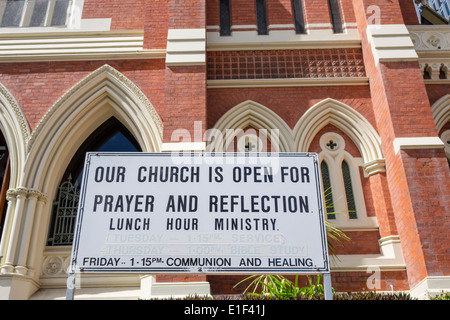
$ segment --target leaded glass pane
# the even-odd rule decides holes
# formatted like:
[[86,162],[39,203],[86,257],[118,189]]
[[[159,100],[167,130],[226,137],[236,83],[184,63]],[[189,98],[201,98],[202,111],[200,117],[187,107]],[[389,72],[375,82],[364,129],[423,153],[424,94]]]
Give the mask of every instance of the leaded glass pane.
[[66,25],[67,17],[67,13],[69,5],[70,0],[56,0],[51,23],[52,26],[62,26]]
[[20,26],[20,23],[25,0],[8,0],[5,9],[1,25],[3,27],[16,27]]
[[35,0],[34,3],[34,7],[30,23],[30,26],[44,26],[48,5],[49,0]]
[[332,191],[331,186],[329,169],[327,163],[324,161],[321,162],[321,167],[322,181],[324,189],[325,203],[327,215],[328,220],[329,219],[336,219],[336,217],[334,213],[334,205]]
[[356,206],[353,191],[351,178],[350,169],[346,161],[342,161],[342,171],[344,182],[345,191],[347,200],[347,205],[349,213],[349,218],[352,219],[356,219],[357,217]]

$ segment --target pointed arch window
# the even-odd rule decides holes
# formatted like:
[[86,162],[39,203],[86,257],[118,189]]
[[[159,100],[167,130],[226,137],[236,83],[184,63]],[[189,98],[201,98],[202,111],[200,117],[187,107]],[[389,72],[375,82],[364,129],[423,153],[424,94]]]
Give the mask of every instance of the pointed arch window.
[[322,178],[322,184],[324,192],[324,199],[327,211],[327,219],[343,224],[349,223],[352,221],[360,223],[366,216],[363,191],[359,169],[362,163],[361,158],[355,158],[345,150],[345,139],[337,133],[329,132],[322,135],[320,139],[320,146],[322,150],[319,155],[321,161],[320,166]]
[[47,245],[52,246],[63,246],[72,244],[75,223],[76,219],[82,174],[84,167],[84,160],[86,152],[100,151],[105,152],[138,152],[142,151],[138,143],[129,131],[114,116],[107,121],[91,134],[87,140],[82,145],[75,154],[68,166],[62,179],[55,198],[49,232]]

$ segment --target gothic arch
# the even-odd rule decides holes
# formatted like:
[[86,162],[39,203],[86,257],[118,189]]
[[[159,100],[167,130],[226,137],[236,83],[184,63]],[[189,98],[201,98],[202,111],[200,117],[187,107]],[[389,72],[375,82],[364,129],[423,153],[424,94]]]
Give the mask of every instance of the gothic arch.
[[[268,138],[276,147],[279,152],[287,152],[292,151],[292,131],[284,121],[274,112],[268,108],[256,102],[249,100],[241,103],[232,108],[227,112],[218,120],[213,129],[222,134],[224,138],[223,139],[224,149],[229,145],[234,136],[226,136],[226,130],[235,130],[244,129],[248,127],[252,127],[257,130],[266,130]],[[214,142],[217,143],[216,140],[209,146],[208,150],[214,150]],[[275,128],[279,131],[274,131]]]
[[294,128],[294,147],[296,151],[302,152],[306,152],[315,136],[322,128],[328,124],[334,125],[348,135],[357,146],[363,159],[363,166],[366,174],[373,174],[384,170],[384,159],[381,148],[381,140],[378,134],[373,127],[363,116],[353,109],[345,104],[334,99],[328,98],[318,103],[309,109],[299,120]]
[[439,133],[446,123],[450,122],[450,94],[446,94],[448,95],[443,96],[432,105],[432,112],[433,116],[436,126],[437,132]]
[[17,102],[10,92],[0,83],[0,129],[5,137],[10,155],[11,166],[11,175],[10,186],[13,188],[20,184],[21,176],[26,157],[26,144],[30,135],[30,131],[25,117]]
[[51,168],[52,172],[57,172],[60,177],[71,156],[88,136],[105,121],[113,116],[126,126],[137,140],[143,151],[152,152],[160,151],[162,140],[162,123],[157,113],[149,101],[136,85],[115,69],[108,65],[104,65],[86,77],[68,91],[52,106],[39,123],[30,138],[28,146],[29,155],[25,170],[26,178],[24,182],[25,186],[45,192],[54,191],[55,174],[44,174]]
[[64,94],[48,111],[30,136],[27,147],[28,154],[23,171],[23,179],[20,186],[11,197],[11,202],[15,205],[9,243],[3,243],[4,261],[1,272],[16,273],[33,276],[38,281],[45,244],[51,213],[52,202],[63,174],[73,155],[92,132],[113,116],[117,118],[130,132],[136,139],[143,151],[150,152],[160,152],[162,141],[162,122],[153,107],[140,89],[119,72],[108,65],[104,65],[86,77]]

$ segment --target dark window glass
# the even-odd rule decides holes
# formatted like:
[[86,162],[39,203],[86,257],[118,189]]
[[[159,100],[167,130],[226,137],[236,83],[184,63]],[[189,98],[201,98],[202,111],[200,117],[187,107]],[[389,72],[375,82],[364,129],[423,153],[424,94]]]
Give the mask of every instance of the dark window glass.
[[66,25],[67,16],[67,12],[69,5],[69,0],[56,0],[51,23],[52,26],[62,26]]
[[25,0],[8,0],[6,4],[1,26],[4,27],[16,27],[20,25],[21,18]]
[[321,162],[321,167],[322,181],[324,190],[325,202],[326,210],[328,219],[335,219],[336,217],[334,213],[334,205],[332,191],[331,186],[329,169],[327,163],[324,161]]
[[223,36],[227,36],[231,35],[231,20],[230,1],[228,0],[220,0],[220,35]]
[[257,27],[258,35],[267,35],[268,33],[267,23],[266,2],[265,0],[256,0],[256,9]]
[[353,191],[351,177],[350,170],[349,166],[345,160],[342,163],[342,171],[344,183],[346,197],[347,199],[347,206],[349,213],[349,218],[352,219],[356,219],[357,217],[356,206]]
[[48,245],[53,246],[72,245],[74,230],[77,214],[81,180],[84,167],[85,154],[90,151],[117,152],[136,152],[141,150],[137,142],[128,130],[114,117],[107,121],[93,133],[89,137],[78,150],[69,164],[61,182],[53,205],[52,220],[50,226],[48,240]]
[[1,238],[3,229],[5,221],[6,216],[7,206],[6,193],[9,188],[10,177],[9,158],[8,147],[7,149],[6,141],[2,133],[0,131],[0,192],[0,240]]
[[333,29],[335,33],[343,33],[343,24],[341,12],[340,7],[339,0],[329,0],[329,6],[332,23]]
[[292,0],[292,5],[293,13],[295,28],[297,34],[302,34],[306,32],[305,29],[304,19],[303,6],[302,0]]

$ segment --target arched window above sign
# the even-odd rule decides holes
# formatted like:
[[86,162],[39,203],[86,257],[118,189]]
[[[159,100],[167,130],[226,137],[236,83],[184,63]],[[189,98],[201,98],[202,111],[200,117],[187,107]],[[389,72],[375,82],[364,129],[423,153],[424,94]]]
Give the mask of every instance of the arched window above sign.
[[74,230],[77,213],[81,179],[84,166],[84,160],[86,152],[96,151],[111,152],[138,152],[142,150],[135,139],[127,129],[114,117],[107,121],[94,132],[89,137],[77,151],[68,166],[59,186],[57,194],[54,203],[48,239],[48,245],[53,246],[63,246],[72,244]]

